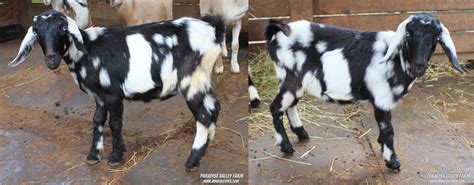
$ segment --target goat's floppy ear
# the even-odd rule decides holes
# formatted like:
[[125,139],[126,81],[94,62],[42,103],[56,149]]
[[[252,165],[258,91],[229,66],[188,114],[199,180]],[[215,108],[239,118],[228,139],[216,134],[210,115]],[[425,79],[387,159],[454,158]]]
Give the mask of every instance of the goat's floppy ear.
[[399,50],[406,38],[406,27],[408,23],[412,21],[412,16],[410,16],[410,17],[403,21],[398,27],[394,37],[392,38],[390,42],[386,53],[382,60],[382,62],[385,62],[392,59]]
[[37,39],[36,34],[37,33],[34,33],[31,26],[30,26],[21,44],[19,51],[17,55],[13,60],[13,61],[8,64],[11,67],[15,67],[25,61],[26,57],[31,50]]
[[453,42],[450,36],[449,30],[441,23],[440,23],[442,30],[440,37],[439,36],[438,41],[442,47],[445,53],[448,57],[453,67],[457,70],[462,73],[465,71],[463,67],[458,63],[458,60],[455,47]]
[[86,54],[87,53],[88,53],[84,45],[84,43],[83,38],[77,25],[75,21],[68,17],[67,18],[68,26],[67,30],[70,38],[76,47],[77,49]]

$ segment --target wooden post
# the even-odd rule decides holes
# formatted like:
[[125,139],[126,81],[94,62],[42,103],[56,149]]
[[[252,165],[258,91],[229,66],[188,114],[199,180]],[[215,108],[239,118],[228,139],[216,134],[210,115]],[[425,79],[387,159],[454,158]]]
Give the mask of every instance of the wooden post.
[[291,20],[293,21],[300,20],[305,19],[303,20],[313,21],[313,0],[290,0],[290,12]]

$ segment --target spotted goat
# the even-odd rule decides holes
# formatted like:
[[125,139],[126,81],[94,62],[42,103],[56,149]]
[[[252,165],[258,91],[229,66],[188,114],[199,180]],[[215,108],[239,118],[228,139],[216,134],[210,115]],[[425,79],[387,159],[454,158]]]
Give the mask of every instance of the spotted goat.
[[209,141],[213,139],[220,105],[212,91],[210,77],[216,59],[221,52],[221,45],[224,26],[219,17],[204,17],[200,20],[189,18],[182,18],[174,20],[128,27],[107,28],[103,27],[93,27],[81,31],[74,20],[56,11],[49,11],[36,16],[33,22],[21,44],[18,55],[9,65],[13,67],[22,63],[33,46],[35,42],[39,42],[45,56],[45,64],[52,70],[57,69],[62,58],[68,66],[70,72],[74,80],[80,89],[95,99],[96,108],[93,120],[93,133],[92,146],[87,158],[88,163],[94,164],[100,161],[100,153],[104,147],[104,138],[103,134],[106,118],[109,113],[109,124],[113,139],[113,148],[107,162],[113,166],[118,165],[122,162],[125,145],[122,138],[123,100],[135,100],[148,102],[154,99],[164,100],[180,93],[185,96],[186,101],[196,120],[196,134],[190,155],[186,163],[187,170],[195,170],[199,165],[200,158],[205,152]]
[[441,45],[456,70],[464,72],[463,68],[458,64],[456,50],[447,28],[433,15],[426,13],[420,13],[409,17],[399,25],[396,32],[386,31],[377,32],[361,31],[326,25],[312,23],[307,21],[299,21],[288,23],[272,20],[270,21],[265,33],[268,45],[268,50],[274,64],[277,77],[280,83],[279,91],[270,106],[275,130],[276,143],[280,146],[283,153],[291,155],[294,151],[285,131],[282,120],[285,112],[288,118],[291,130],[298,136],[299,141],[309,140],[308,134],[304,128],[297,111],[297,103],[303,96],[305,92],[326,101],[338,103],[351,103],[361,100],[369,100],[374,108],[375,118],[378,124],[380,133],[377,141],[381,146],[384,160],[387,167],[396,171],[400,171],[400,163],[395,153],[394,146],[394,133],[391,121],[391,112],[395,107],[397,103],[412,87],[417,77],[421,77],[427,68],[428,62],[435,50],[437,43]]

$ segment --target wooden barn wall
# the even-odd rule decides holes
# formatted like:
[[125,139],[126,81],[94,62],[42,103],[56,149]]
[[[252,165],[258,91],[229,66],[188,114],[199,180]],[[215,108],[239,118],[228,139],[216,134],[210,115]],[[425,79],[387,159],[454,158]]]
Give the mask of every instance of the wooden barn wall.
[[[21,23],[26,26],[30,25],[33,16],[40,13],[51,9],[51,6],[46,6],[41,3],[31,3],[31,0],[0,0],[0,26],[17,23]],[[92,20],[94,25],[107,26],[118,26],[122,23],[117,12],[115,7],[111,7],[108,3],[108,0],[90,0],[88,1],[91,13]],[[177,18],[185,16],[190,17],[200,17],[199,6],[199,0],[174,0],[173,10],[174,18]],[[242,24],[242,32],[247,32],[248,28],[248,18],[244,17]],[[18,7],[17,10],[12,10],[12,7]],[[23,3],[21,6],[14,4]]]
[[[278,19],[287,21],[304,19],[320,23],[347,27],[357,29],[377,31],[378,30],[396,30],[397,26],[410,15],[420,12],[429,12],[437,16],[449,30],[459,53],[470,53],[474,52],[474,13],[474,0],[419,0],[415,1],[409,0],[402,0],[398,1],[388,0],[340,0],[336,1],[330,0],[250,0],[249,21],[249,41],[252,48],[265,49],[265,41],[262,33],[269,19]],[[439,47],[436,52],[442,52]]]

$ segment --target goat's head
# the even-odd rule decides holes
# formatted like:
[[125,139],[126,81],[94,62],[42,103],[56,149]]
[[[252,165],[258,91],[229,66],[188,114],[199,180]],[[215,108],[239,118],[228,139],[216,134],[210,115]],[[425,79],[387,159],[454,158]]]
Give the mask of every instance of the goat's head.
[[55,69],[60,65],[61,58],[72,44],[79,50],[84,53],[88,53],[84,48],[82,36],[76,23],[70,18],[57,11],[49,11],[35,16],[32,24],[29,28],[21,44],[18,54],[8,66],[14,67],[25,61],[26,57],[31,50],[35,42],[39,43],[45,56],[45,62],[50,69]]
[[409,17],[399,25],[394,38],[390,42],[387,52],[382,61],[387,61],[393,59],[401,50],[405,59],[409,61],[411,73],[418,77],[422,76],[426,70],[430,59],[435,50],[437,43],[440,43],[444,51],[450,60],[451,63],[455,69],[462,73],[465,71],[459,64],[457,58],[456,50],[447,28],[435,17],[431,14],[427,13],[421,13]]

